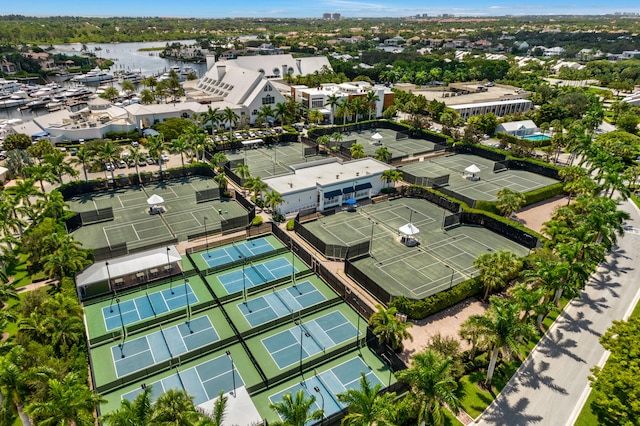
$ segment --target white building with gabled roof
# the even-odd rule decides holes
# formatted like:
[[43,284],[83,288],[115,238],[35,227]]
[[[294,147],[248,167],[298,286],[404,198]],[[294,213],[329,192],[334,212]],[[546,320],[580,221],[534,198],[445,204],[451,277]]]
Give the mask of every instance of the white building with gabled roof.
[[295,58],[290,54],[274,55],[240,56],[235,59],[224,61],[219,63],[235,66],[241,68],[258,72],[268,79],[282,79],[288,74],[294,77],[312,74],[316,72],[320,72],[325,68],[331,71],[332,68],[327,57],[323,56],[319,56],[300,58]]

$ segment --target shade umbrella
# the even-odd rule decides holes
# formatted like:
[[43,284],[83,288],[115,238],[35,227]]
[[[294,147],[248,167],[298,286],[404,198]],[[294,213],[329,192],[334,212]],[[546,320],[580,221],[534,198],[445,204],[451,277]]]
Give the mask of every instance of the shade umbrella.
[[353,198],[348,198],[350,199],[345,200],[345,203],[351,205],[355,205],[357,201],[357,200]]
[[412,223],[408,223],[408,224],[402,226],[398,229],[400,233],[404,234],[405,235],[412,236],[417,234],[420,232],[418,228],[414,225]]
[[375,134],[370,137],[375,140],[379,140],[383,139],[383,137],[380,133],[376,132]]
[[156,194],[154,194],[149,198],[147,200],[147,204],[151,206],[164,203],[164,198]]
[[466,168],[465,171],[466,172],[474,174],[478,173],[481,171],[479,167],[474,164],[472,164],[472,165]]

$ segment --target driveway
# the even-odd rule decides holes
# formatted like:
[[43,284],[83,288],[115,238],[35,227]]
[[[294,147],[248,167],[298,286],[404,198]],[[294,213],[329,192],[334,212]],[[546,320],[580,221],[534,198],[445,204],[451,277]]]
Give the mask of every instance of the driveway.
[[599,337],[609,328],[613,321],[628,318],[640,296],[640,273],[636,266],[640,251],[640,212],[632,202],[626,202],[620,207],[631,214],[631,219],[627,222],[628,230],[608,257],[608,262],[602,265],[586,287],[580,298],[572,301],[525,361],[500,394],[478,419],[477,424],[485,425],[573,425],[590,391],[588,377],[593,366],[603,365],[608,355],[599,343]]

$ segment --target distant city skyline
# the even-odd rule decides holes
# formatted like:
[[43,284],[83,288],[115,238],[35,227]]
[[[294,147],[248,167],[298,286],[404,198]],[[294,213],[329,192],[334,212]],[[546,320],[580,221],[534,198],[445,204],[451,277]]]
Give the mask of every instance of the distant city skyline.
[[338,0],[332,0],[321,2],[305,2],[286,0],[276,0],[268,2],[253,0],[247,0],[239,2],[223,2],[207,0],[192,0],[177,3],[160,1],[140,0],[134,2],[122,0],[112,0],[108,2],[54,2],[50,0],[30,0],[25,2],[8,2],[0,8],[0,14],[7,15],[14,14],[32,16],[72,16],[105,17],[121,16],[134,17],[179,17],[184,18],[275,17],[321,18],[324,13],[338,13],[344,18],[373,17],[403,17],[421,15],[435,16],[446,14],[457,16],[547,15],[600,15],[618,12],[629,13],[640,13],[640,3],[636,0],[619,0],[607,2],[588,1],[583,2],[542,0],[516,3],[505,0],[460,0],[453,5],[444,3],[429,4],[418,0],[402,0],[394,2],[391,7],[389,2]]

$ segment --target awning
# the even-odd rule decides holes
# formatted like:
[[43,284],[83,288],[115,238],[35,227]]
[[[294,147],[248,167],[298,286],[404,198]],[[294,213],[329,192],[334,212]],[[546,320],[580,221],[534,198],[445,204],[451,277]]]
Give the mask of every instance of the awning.
[[471,173],[473,174],[478,173],[481,171],[479,167],[474,164],[472,164],[472,165],[466,168],[465,171],[466,172]]
[[32,138],[37,138],[49,136],[49,133],[47,131],[44,131],[31,135]]
[[358,191],[365,189],[368,189],[372,188],[372,184],[369,182],[361,184],[355,186],[355,190]]
[[346,187],[348,188],[343,188],[342,191],[343,194],[347,194],[355,192],[355,189],[352,187]]
[[334,191],[329,191],[324,193],[324,198],[333,198],[342,195],[342,191],[340,190],[332,190]]
[[156,131],[156,130],[149,128],[142,130],[143,136],[159,136],[159,132]]

